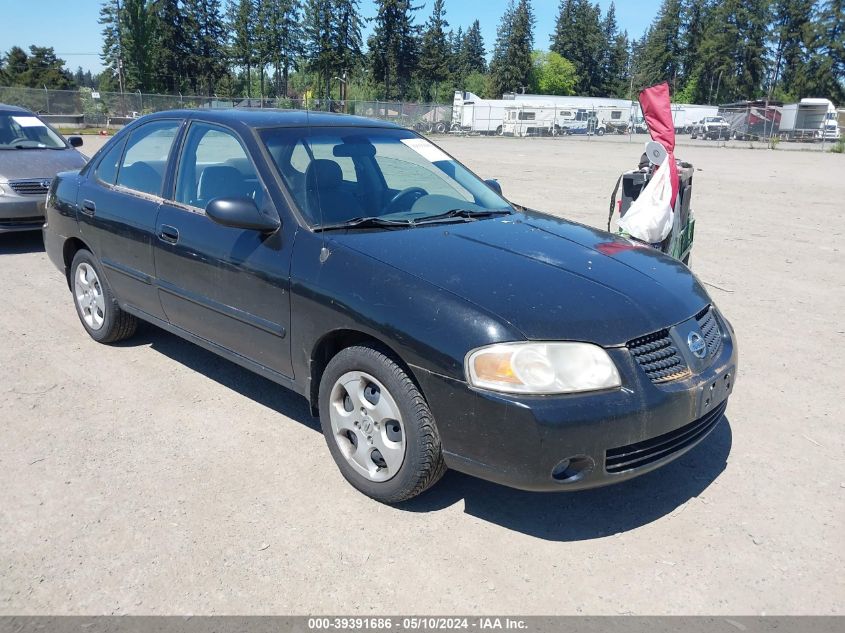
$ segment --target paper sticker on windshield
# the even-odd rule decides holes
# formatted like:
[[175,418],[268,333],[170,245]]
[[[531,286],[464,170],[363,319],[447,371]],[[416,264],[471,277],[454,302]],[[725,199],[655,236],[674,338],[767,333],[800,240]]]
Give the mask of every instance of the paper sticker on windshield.
[[432,144],[420,138],[411,138],[409,139],[401,139],[402,143],[419,154],[432,163],[451,160],[447,154]]
[[45,127],[44,123],[36,117],[32,116],[12,116],[11,119],[21,127]]

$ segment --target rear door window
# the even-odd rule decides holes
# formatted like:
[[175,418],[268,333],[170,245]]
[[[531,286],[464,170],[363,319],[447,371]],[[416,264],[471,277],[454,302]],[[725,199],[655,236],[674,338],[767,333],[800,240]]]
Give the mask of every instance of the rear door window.
[[128,140],[125,153],[118,172],[115,184],[135,191],[160,196],[169,155],[180,125],[180,121],[164,120],[151,122],[141,126],[132,133]]

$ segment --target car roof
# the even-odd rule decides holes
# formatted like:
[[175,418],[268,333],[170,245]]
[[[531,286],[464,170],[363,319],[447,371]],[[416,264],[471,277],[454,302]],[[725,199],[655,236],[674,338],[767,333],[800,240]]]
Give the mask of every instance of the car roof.
[[0,112],[16,113],[16,114],[20,113],[33,114],[30,110],[17,106],[0,103]]
[[224,109],[207,109],[173,110],[159,112],[145,116],[144,120],[179,117],[218,123],[233,126],[243,126],[251,128],[278,127],[303,127],[309,125],[313,127],[374,127],[404,129],[399,126],[389,122],[352,115],[300,110],[287,110],[264,108],[226,108]]

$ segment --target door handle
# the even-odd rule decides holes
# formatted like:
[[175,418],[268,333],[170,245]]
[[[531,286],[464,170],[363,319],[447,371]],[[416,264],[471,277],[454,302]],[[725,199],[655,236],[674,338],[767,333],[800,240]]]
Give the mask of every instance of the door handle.
[[81,207],[82,212],[87,215],[92,216],[95,214],[96,208],[95,203],[90,200],[83,200]]
[[166,242],[173,244],[177,243],[179,239],[179,231],[174,227],[167,225],[161,225],[159,232],[159,239]]

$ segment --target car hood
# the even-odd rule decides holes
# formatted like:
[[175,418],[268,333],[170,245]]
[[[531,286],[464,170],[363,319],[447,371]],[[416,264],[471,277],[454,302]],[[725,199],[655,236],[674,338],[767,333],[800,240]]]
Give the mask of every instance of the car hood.
[[489,219],[395,230],[351,231],[331,235],[332,240],[464,298],[513,325],[529,339],[590,341],[606,346],[621,345],[634,338],[686,320],[711,302],[706,292],[684,264],[657,251],[595,229],[543,214],[527,212]]
[[57,172],[80,169],[87,163],[84,156],[74,149],[66,149],[34,149],[12,150],[0,150],[0,182],[7,182],[11,180],[23,179],[52,178]]

